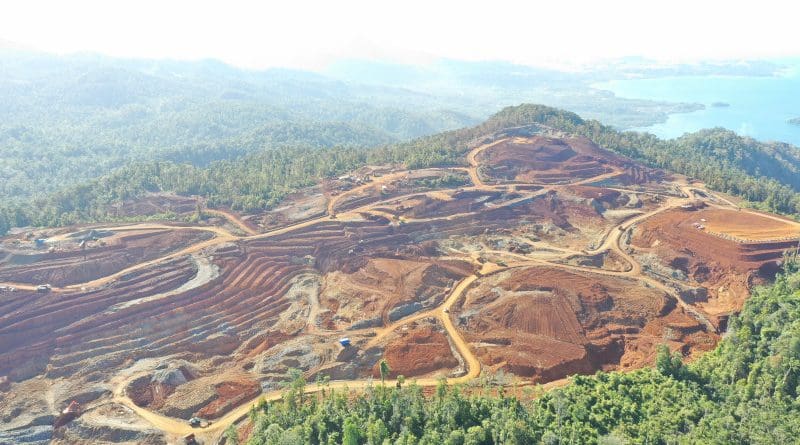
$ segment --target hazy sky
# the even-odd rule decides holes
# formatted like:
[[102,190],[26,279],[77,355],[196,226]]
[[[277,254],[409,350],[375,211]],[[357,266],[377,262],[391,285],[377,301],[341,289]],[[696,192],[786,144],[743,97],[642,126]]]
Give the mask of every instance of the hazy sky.
[[12,0],[0,3],[0,40],[38,49],[62,53],[89,51],[118,56],[185,59],[216,58],[238,66],[257,68],[276,66],[318,68],[338,57],[373,57],[419,63],[441,56],[468,60],[501,59],[527,64],[584,63],[603,58],[637,55],[668,61],[691,61],[701,59],[732,59],[800,55],[797,20],[800,9],[792,0],[762,0],[749,2],[692,0],[584,1],[567,0],[531,1],[439,1],[433,0],[371,1],[219,1],[77,0],[61,1]]

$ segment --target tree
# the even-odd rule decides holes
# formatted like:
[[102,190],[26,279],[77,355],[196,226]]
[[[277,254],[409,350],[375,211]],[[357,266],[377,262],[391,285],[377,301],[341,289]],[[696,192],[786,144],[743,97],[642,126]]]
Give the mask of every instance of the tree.
[[445,441],[444,445],[464,445],[465,437],[463,431],[459,430],[452,430]]
[[390,372],[390,368],[386,360],[382,359],[379,364],[379,368],[382,386],[385,386],[385,380],[389,374]]
[[486,445],[490,444],[491,440],[485,429],[481,426],[477,425],[468,428],[465,436],[464,445]]
[[358,445],[361,438],[361,431],[352,419],[348,417],[345,421],[343,429],[343,434],[342,445]]
[[679,379],[684,377],[686,371],[680,353],[671,353],[667,345],[662,344],[657,347],[657,354],[655,364],[657,370],[664,375]]
[[236,428],[234,424],[231,424],[225,431],[224,435],[226,439],[226,443],[232,445],[238,445],[239,441],[238,433]]
[[367,430],[367,445],[382,445],[384,441],[389,438],[389,432],[384,423],[381,419],[376,419],[368,425]]

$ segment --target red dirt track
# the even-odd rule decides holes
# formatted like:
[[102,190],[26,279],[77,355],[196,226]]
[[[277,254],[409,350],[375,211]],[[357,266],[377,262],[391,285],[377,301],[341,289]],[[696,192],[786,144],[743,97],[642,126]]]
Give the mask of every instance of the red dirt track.
[[[0,254],[0,284],[17,287],[16,291],[0,290],[0,377],[7,375],[11,390],[0,393],[0,416],[16,428],[28,428],[40,417],[78,396],[87,407],[68,440],[89,443],[95,438],[81,435],[129,424],[136,441],[146,442],[156,430],[170,443],[191,432],[212,444],[232,422],[240,420],[257,397],[278,398],[280,383],[293,367],[310,377],[331,375],[335,387],[367,388],[379,374],[378,362],[385,358],[395,376],[415,377],[426,388],[446,376],[448,383],[465,383],[481,374],[504,370],[527,382],[550,382],[574,374],[651,365],[657,345],[664,343],[692,357],[715,346],[728,315],[741,309],[751,284],[770,279],[784,251],[797,245],[797,224],[735,208],[706,190],[703,199],[693,197],[686,182],[602,149],[585,139],[540,136],[493,139],[467,154],[468,167],[407,171],[391,166],[369,167],[296,193],[283,206],[249,218],[217,211],[218,218],[198,226],[141,225],[106,229],[104,245],[94,240],[82,251],[75,236],[52,230],[47,247],[36,246],[32,235],[5,239]],[[433,190],[427,181],[453,174],[470,183]],[[185,420],[194,415],[216,420],[211,426],[192,430]],[[52,283],[53,292],[34,292],[36,284]],[[701,210],[683,209],[692,202]]]

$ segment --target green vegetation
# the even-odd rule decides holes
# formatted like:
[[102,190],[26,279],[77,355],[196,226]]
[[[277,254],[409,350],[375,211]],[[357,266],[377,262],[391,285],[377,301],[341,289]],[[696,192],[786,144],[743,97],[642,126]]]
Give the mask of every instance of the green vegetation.
[[[212,206],[225,205],[240,210],[264,209],[280,201],[286,194],[319,180],[370,163],[401,163],[411,168],[462,163],[462,155],[474,138],[503,127],[541,122],[559,128],[594,131],[594,123],[565,112],[538,106],[510,107],[477,127],[439,132],[475,124],[499,107],[522,100],[556,104],[623,127],[644,125],[664,120],[668,113],[694,110],[698,104],[679,104],[623,99],[589,87],[590,83],[628,75],[666,75],[646,63],[625,65],[629,71],[600,70],[587,75],[496,63],[441,61],[427,68],[354,61],[331,67],[326,74],[280,69],[257,72],[237,69],[214,61],[189,62],[115,59],[91,55],[60,56],[0,50],[0,235],[13,226],[47,226],[118,218],[109,206],[152,192],[166,191],[204,196]],[[763,74],[777,67],[767,64],[749,67],[735,66],[713,68]],[[763,202],[777,184],[762,185],[748,199]],[[777,197],[765,206],[786,211],[791,205]],[[694,66],[672,74],[703,72],[713,67]],[[770,172],[761,168],[753,177],[774,177]],[[742,183],[739,177],[730,177],[723,185]]]
[[[624,99],[586,87],[586,82],[595,80],[553,71],[495,63],[444,62],[439,69],[406,78],[404,82],[380,74],[380,64],[333,70],[328,75],[284,69],[260,71],[241,70],[213,61],[190,62],[116,59],[92,55],[58,56],[0,50],[0,178],[0,201],[20,202],[90,180],[136,162],[169,161],[203,167],[216,160],[230,160],[263,150],[300,147],[327,148],[336,146],[365,147],[392,143],[477,123],[502,106],[521,100],[544,101],[594,116],[613,116],[617,125],[644,125],[665,119],[668,113],[693,110],[696,106]],[[405,72],[393,66],[382,74]]]
[[[23,205],[0,205],[0,234],[12,226],[50,226],[114,219],[113,203],[136,198],[150,192],[173,192],[184,195],[198,195],[206,197],[210,206],[226,205],[236,210],[252,211],[273,206],[287,194],[317,182],[322,178],[343,173],[364,165],[392,163],[403,164],[411,168],[460,164],[470,142],[483,135],[509,127],[534,122],[542,122],[552,125],[560,124],[561,111],[545,107],[536,107],[542,112],[514,120],[501,113],[481,125],[420,138],[413,141],[370,149],[355,147],[335,147],[324,149],[303,145],[287,146],[280,149],[265,149],[236,159],[215,161],[204,167],[166,161],[157,161],[136,163],[117,170],[108,175],[79,185],[69,186],[43,197],[30,199]],[[443,179],[455,184],[457,179]]]
[[539,105],[523,105],[505,108],[480,126],[441,134],[394,146],[384,150],[388,159],[397,162],[405,162],[410,168],[461,162],[469,141],[490,132],[537,123],[568,133],[587,137],[601,146],[653,167],[661,168],[702,180],[712,189],[741,197],[762,209],[793,215],[800,214],[800,149],[785,143],[763,143],[721,128],[702,130],[676,139],[662,140],[650,134],[633,132],[621,132],[593,120],[585,120],[573,113]]
[[793,215],[800,214],[800,148],[782,143],[763,143],[721,128],[703,130],[670,140],[661,140],[650,134],[616,131],[595,121],[588,121],[574,127],[574,132],[586,136],[602,146],[628,156],[651,166],[682,174],[701,180],[712,189],[740,197],[765,210]]
[[710,188],[741,197],[762,209],[793,215],[800,214],[800,148],[784,143],[763,143],[721,128],[703,130],[670,140],[662,140],[651,134],[634,132],[621,132],[594,120],[585,120],[573,113],[545,106],[524,104],[520,106],[505,108],[480,126],[416,140],[410,143],[394,145],[389,158],[398,161],[405,158],[408,165],[421,166],[460,162],[467,149],[466,142],[489,132],[537,123],[568,133],[586,137],[601,146],[651,166],[682,174],[704,181]]
[[576,376],[568,386],[535,397],[519,397],[522,391],[492,385],[487,378],[474,387],[450,387],[441,384],[432,396],[425,396],[421,388],[412,384],[397,388],[378,386],[357,395],[325,388],[315,395],[303,395],[305,381],[295,372],[282,402],[262,403],[250,413],[255,425],[249,444],[495,444],[672,444],[757,444],[794,443],[800,435],[800,274],[795,254],[785,261],[785,271],[772,286],[757,288],[740,315],[732,318],[728,333],[715,350],[690,365],[684,365],[679,355],[661,347],[654,367],[626,373],[598,373],[593,376]]
[[203,168],[213,161],[234,159],[266,149],[282,149],[286,147],[325,148],[336,146],[365,147],[390,143],[476,123],[483,114],[467,114],[424,95],[396,88],[345,84],[341,81],[308,72],[276,69],[258,72],[236,69],[214,61],[191,62],[122,60],[88,55],[61,57],[28,53],[8,53],[0,50],[0,173],[0,200],[22,202],[90,180],[137,162],[169,161]]
[[617,131],[596,121],[586,121],[573,113],[539,105],[523,105],[504,109],[480,125],[419,138],[412,141],[373,148],[342,146],[324,149],[304,144],[289,145],[278,149],[263,149],[235,159],[214,161],[203,167],[185,163],[158,161],[135,163],[100,178],[78,185],[64,187],[46,196],[27,200],[25,204],[7,203],[0,205],[0,234],[12,226],[47,226],[114,219],[112,204],[141,196],[148,192],[174,192],[184,195],[199,195],[207,198],[210,206],[229,206],[235,210],[252,211],[273,206],[289,193],[316,183],[322,178],[343,173],[367,164],[397,163],[413,168],[464,164],[464,153],[482,136],[509,128],[539,124],[573,134],[585,136],[602,146],[647,164],[700,179],[713,189],[741,197],[762,209],[795,215],[800,213],[800,149],[787,144],[758,142],[723,129],[704,130],[672,140],[662,140],[650,134]]

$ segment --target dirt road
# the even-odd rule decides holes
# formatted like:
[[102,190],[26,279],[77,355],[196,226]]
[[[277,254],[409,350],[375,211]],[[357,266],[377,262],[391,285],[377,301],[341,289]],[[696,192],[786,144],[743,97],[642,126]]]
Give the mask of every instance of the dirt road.
[[[130,398],[125,395],[124,389],[127,381],[123,381],[117,386],[114,396],[115,402],[122,404],[131,409],[158,429],[170,435],[181,436],[193,433],[199,438],[215,443],[227,427],[247,416],[251,408],[262,400],[271,401],[280,399],[285,391],[279,390],[267,392],[235,408],[205,428],[193,428],[184,420],[171,418],[137,406]],[[430,312],[436,315],[443,324],[458,351],[462,356],[466,365],[466,373],[462,376],[445,379],[447,384],[454,384],[465,383],[474,379],[480,375],[480,363],[450,319],[449,310],[452,306],[478,278],[477,274],[465,278],[456,285],[442,305]],[[307,385],[305,389],[306,393],[312,393],[327,389],[361,389],[376,385],[373,379],[361,379],[345,381],[333,381],[323,386]],[[427,387],[439,385],[440,380],[431,378],[413,380],[416,385]],[[396,380],[390,380],[385,383],[391,387],[397,384]],[[406,319],[402,323],[408,323],[412,320]]]
[[256,235],[259,233],[242,220],[240,217],[227,211],[215,209],[204,209],[203,212],[209,214],[225,218],[247,234],[250,235]]
[[[714,330],[713,325],[700,313],[681,299],[675,289],[643,273],[641,266],[620,244],[623,236],[632,226],[653,216],[691,201],[691,192],[684,198],[671,197],[658,208],[627,219],[612,227],[604,236],[597,247],[586,251],[593,254],[611,250],[629,263],[630,269],[623,271],[614,271],[564,264],[539,258],[530,258],[517,254],[513,254],[514,261],[505,266],[494,263],[483,263],[481,273],[469,276],[458,282],[439,306],[410,316],[382,328],[367,329],[377,334],[368,344],[373,345],[401,326],[423,318],[434,317],[440,321],[465,364],[465,375],[446,379],[447,384],[465,383],[480,376],[481,364],[450,317],[450,309],[482,275],[512,268],[544,264],[583,273],[610,275],[637,279],[674,297],[685,310],[693,315],[709,329]],[[327,221],[335,214],[336,206],[346,196],[402,178],[407,172],[399,172],[378,178],[373,182],[360,186],[331,199],[328,204],[328,215],[262,233],[258,233],[236,216],[223,211],[212,210],[206,212],[222,216],[246,232],[246,236],[235,235],[220,227],[195,226],[191,227],[161,224],[141,224],[103,228],[99,230],[121,231],[142,230],[201,230],[213,232],[214,238],[200,242],[160,258],[140,263],[108,276],[85,283],[54,289],[57,292],[68,292],[105,285],[127,274],[157,264],[196,253],[204,249],[227,242],[270,238]],[[114,400],[127,406],[158,429],[170,435],[178,436],[193,433],[206,440],[215,441],[228,426],[246,416],[252,406],[260,400],[278,400],[283,391],[271,391],[238,406],[206,428],[192,428],[184,420],[167,417],[137,406],[124,394],[125,382],[120,382],[115,391]],[[505,141],[504,139],[474,149],[466,156],[470,166],[467,170],[474,185],[463,189],[510,191],[518,184],[487,185],[479,178],[477,157],[480,152]],[[586,184],[620,175],[621,171],[616,170],[591,178],[584,179],[570,184],[526,184],[542,187],[532,192],[517,192],[522,196],[500,205],[509,205],[553,191],[565,186]],[[389,199],[359,207],[337,215],[340,220],[359,219],[364,212],[376,212],[376,207],[384,205]],[[374,385],[372,378],[347,381],[334,381],[324,387],[331,389],[359,389]],[[471,213],[410,220],[420,222],[458,218]],[[420,379],[415,382],[421,386],[436,386],[439,379]],[[315,385],[309,385],[305,390],[310,393],[323,389]],[[433,198],[443,198],[441,191],[426,192]],[[14,285],[21,289],[34,290],[35,286]],[[477,261],[474,257],[465,256],[466,260]],[[683,186],[684,192],[688,192],[689,186]],[[508,255],[508,252],[489,252]],[[401,195],[390,200],[403,199]],[[164,299],[172,294],[164,293]],[[394,386],[394,380],[386,383]],[[422,193],[414,193],[405,196],[418,195]]]
[[477,156],[483,151],[487,149],[507,141],[510,138],[505,138],[486,144],[482,145],[470,151],[467,156],[467,160],[470,166],[468,170],[469,175],[474,186],[479,189],[484,189],[488,187],[481,179],[478,171],[479,163],[477,160]]

